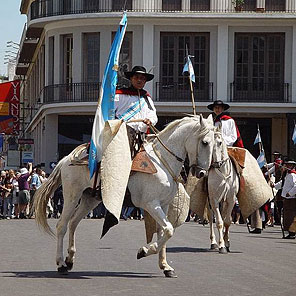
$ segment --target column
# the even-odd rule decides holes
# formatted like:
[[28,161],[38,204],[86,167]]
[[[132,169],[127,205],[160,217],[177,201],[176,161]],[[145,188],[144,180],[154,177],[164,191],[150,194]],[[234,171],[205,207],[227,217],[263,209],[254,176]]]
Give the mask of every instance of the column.
[[73,83],[78,83],[82,82],[82,62],[83,58],[82,51],[82,35],[80,31],[76,32],[73,32],[73,59],[72,64],[73,70],[72,68],[73,74]]
[[48,115],[45,117],[45,121],[44,128],[42,124],[42,132],[44,140],[43,141],[43,149],[42,153],[43,157],[42,159],[45,160],[45,168],[46,172],[50,172],[51,170],[49,166],[50,162],[58,161],[57,157],[58,151],[58,115],[56,114],[51,114],[53,115]]
[[[146,23],[143,27],[143,65],[146,69],[148,72],[154,65],[153,53],[154,47],[154,25],[150,23]],[[145,87],[145,88],[148,92],[152,94],[153,92],[153,83],[149,82]],[[153,70],[151,70],[151,73],[153,73]]]
[[228,25],[218,25],[217,48],[217,99],[220,99],[227,102],[228,96],[227,97],[228,82],[227,76],[228,72],[228,44],[229,40],[228,35]]
[[57,34],[54,37],[54,55],[55,59],[54,66],[54,84],[58,84],[62,83],[62,74],[63,66],[62,52],[61,35]]
[[293,25],[292,40],[292,53],[293,53],[291,57],[292,69],[291,89],[291,98],[292,102],[296,102],[296,54],[295,56],[296,48],[296,25]]
[[265,0],[257,0],[256,8],[265,8]]
[[286,11],[291,11],[291,12],[295,11],[296,7],[296,1],[294,0],[286,0]]
[[183,12],[187,12],[190,11],[190,0],[182,0],[182,10]]

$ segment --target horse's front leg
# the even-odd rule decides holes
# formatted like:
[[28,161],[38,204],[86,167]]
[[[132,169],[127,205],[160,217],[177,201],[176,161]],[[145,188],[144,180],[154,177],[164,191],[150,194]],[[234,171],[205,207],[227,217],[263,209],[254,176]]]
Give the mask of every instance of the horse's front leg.
[[219,249],[218,244],[217,244],[215,235],[214,230],[214,215],[212,210],[208,208],[209,217],[210,231],[210,240],[211,244],[210,246],[210,250],[217,251]]
[[147,204],[145,209],[155,220],[161,228],[162,230],[162,235],[158,237],[158,238],[157,242],[152,243],[145,247],[140,248],[137,255],[137,259],[138,259],[149,256],[153,254],[157,254],[165,244],[172,236],[174,232],[174,229],[172,225],[167,218],[165,213],[161,207],[158,203],[149,203],[151,204]]
[[213,210],[215,214],[216,220],[216,225],[219,235],[219,253],[224,254],[228,253],[227,252],[224,241],[223,236],[223,228],[224,226],[222,217],[219,210],[219,204],[214,203],[216,204],[213,206]]
[[[166,254],[166,244],[164,244],[160,250],[159,253],[159,266],[161,270],[163,270],[166,277],[176,278],[177,276],[173,268],[168,264]],[[157,234],[158,240],[160,239],[163,234],[162,228],[158,225]]]

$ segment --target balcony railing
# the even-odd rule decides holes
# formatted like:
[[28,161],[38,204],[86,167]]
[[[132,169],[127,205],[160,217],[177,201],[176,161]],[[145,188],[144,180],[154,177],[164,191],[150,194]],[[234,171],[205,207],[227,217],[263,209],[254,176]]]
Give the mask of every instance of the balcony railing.
[[290,90],[289,83],[264,83],[260,84],[246,83],[230,83],[230,100],[234,102],[258,102],[265,103],[263,102],[270,103],[286,103],[290,102]]
[[[120,12],[123,8],[125,0],[74,0],[35,0],[31,5],[31,19],[35,19],[52,16],[63,15],[89,13]],[[184,2],[181,0],[126,0],[126,10],[130,12],[149,12],[156,13],[179,12],[194,12],[207,13],[211,12],[228,13],[234,13],[236,10],[231,0],[223,2],[221,1],[199,0],[192,0]],[[286,7],[286,0],[270,0],[266,2],[266,6],[264,11],[269,12],[295,12],[294,6]],[[246,0],[245,4],[242,8],[242,12],[256,12],[256,0]],[[260,12],[262,12],[262,7],[258,7]]]
[[[167,102],[192,102],[190,87],[189,83],[175,83],[165,84],[157,82],[156,85],[156,97],[154,98],[156,101]],[[213,101],[213,85],[212,81],[207,83],[193,85],[193,92],[195,101]]]
[[74,83],[70,84],[59,84],[47,86],[44,88],[41,94],[41,101],[45,104],[54,103],[77,102],[94,102],[98,101],[99,91],[100,87],[100,83]]

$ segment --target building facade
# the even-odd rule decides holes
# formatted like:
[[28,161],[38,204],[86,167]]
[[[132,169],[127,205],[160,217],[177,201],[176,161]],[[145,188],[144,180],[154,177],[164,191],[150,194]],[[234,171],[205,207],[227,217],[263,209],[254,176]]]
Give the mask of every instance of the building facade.
[[[229,103],[231,107],[230,113],[237,121],[246,147],[257,157],[259,153],[258,148],[253,144],[259,125],[267,159],[275,149],[291,157],[296,156],[291,138],[296,116],[296,0],[245,0],[242,7],[238,7],[230,0],[126,0],[128,25],[120,56],[120,74],[136,65],[142,65],[155,74],[154,80],[146,84],[146,89],[152,94],[159,117],[159,129],[167,122],[193,112],[188,78],[182,75],[182,71],[187,47],[191,56],[197,80],[194,86],[194,94],[197,112],[206,116],[209,112],[206,107],[213,100],[220,99]],[[45,169],[50,172],[50,163],[58,160],[79,144],[90,140],[93,119],[96,108],[100,83],[113,38],[122,14],[122,10],[125,0],[21,0],[21,13],[28,15],[20,44],[16,73],[22,77],[22,135],[34,139],[34,163],[45,163]],[[121,76],[118,82],[126,83]]]

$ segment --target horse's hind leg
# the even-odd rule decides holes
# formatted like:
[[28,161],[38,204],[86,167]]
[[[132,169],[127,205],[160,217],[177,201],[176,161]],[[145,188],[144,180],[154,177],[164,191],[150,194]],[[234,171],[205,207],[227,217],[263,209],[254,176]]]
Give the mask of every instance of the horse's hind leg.
[[63,240],[66,233],[68,224],[73,214],[78,203],[79,197],[74,199],[68,198],[66,198],[67,194],[68,193],[64,191],[64,204],[62,213],[58,222],[56,226],[57,236],[57,248],[56,259],[56,263],[58,267],[58,272],[63,274],[67,273],[67,267],[65,261],[64,263],[63,248]]
[[224,239],[225,245],[227,252],[230,252],[230,243],[229,234],[229,230],[232,220],[232,215],[231,217],[232,210],[235,204],[235,197],[234,199],[229,201],[224,204],[223,209],[222,215],[224,223]]
[[163,233],[162,234],[158,239],[157,242],[152,243],[147,246],[149,247],[144,247],[140,248],[137,255],[137,259],[143,258],[153,254],[157,254],[165,244],[172,236],[174,232],[174,229],[172,225],[167,218],[165,213],[159,204],[148,204],[145,209],[155,220],[161,228]]
[[80,221],[93,209],[101,202],[98,200],[86,193],[85,192],[82,196],[80,203],[69,223],[69,236],[68,255],[65,261],[68,270],[72,269],[76,251],[75,242],[75,231]]

